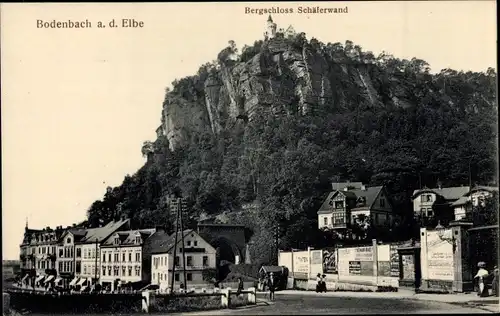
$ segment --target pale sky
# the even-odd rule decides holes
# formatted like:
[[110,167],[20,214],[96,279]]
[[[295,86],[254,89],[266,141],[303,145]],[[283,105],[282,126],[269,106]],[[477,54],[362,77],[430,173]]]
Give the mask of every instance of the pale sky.
[[[174,80],[195,73],[201,64],[214,60],[230,39],[240,47],[263,38],[267,15],[245,14],[245,8],[297,8],[303,4],[278,2],[274,6],[270,3],[214,3],[26,4],[1,4],[2,142],[2,173],[3,259],[17,259],[26,218],[31,228],[65,226],[85,220],[86,211],[93,201],[102,198],[106,187],[120,185],[125,175],[134,173],[145,163],[140,151],[144,140],[155,140],[155,129],[159,126],[164,90]],[[492,1],[424,2],[349,2],[317,3],[323,7],[348,7],[348,14],[273,14],[274,21],[284,28],[291,24],[297,30],[326,43],[350,41],[377,54],[384,50],[400,58],[417,57],[426,60],[434,72],[444,68],[479,71],[496,66],[496,3]],[[36,29],[36,19],[49,20],[88,19],[94,24],[92,29]],[[131,18],[144,21],[144,28],[97,28],[97,20]]]

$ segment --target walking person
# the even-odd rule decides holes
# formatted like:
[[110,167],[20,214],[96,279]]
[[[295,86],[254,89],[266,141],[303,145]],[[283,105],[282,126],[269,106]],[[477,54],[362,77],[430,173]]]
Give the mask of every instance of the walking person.
[[273,271],[272,273],[271,271],[270,276],[268,282],[269,293],[269,297],[271,301],[274,301],[275,296],[274,292],[275,292],[276,283],[276,279],[275,279]]
[[486,267],[486,263],[484,262],[479,262],[478,265],[478,271],[474,279],[478,279],[478,296],[483,297],[487,297],[488,295],[488,290],[486,287],[486,278],[489,274],[487,270],[485,269]]

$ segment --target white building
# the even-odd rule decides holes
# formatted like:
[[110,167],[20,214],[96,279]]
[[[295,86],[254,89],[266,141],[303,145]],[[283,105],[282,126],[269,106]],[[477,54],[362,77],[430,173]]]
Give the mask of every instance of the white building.
[[[174,284],[174,288],[179,288],[182,282],[186,288],[197,288],[206,286],[212,282],[203,279],[203,271],[211,269],[215,272],[216,264],[216,249],[193,230],[186,230],[177,234],[177,244],[175,244],[175,234],[160,236],[153,243],[151,269],[152,275],[151,280],[151,284],[158,285],[161,291],[165,291],[171,287],[172,275],[172,271],[175,264]],[[185,252],[185,271],[182,251],[182,235],[184,236]],[[176,253],[174,258],[174,247],[176,247]],[[184,280],[184,271],[186,277]]]
[[148,244],[148,239],[155,234],[156,229],[147,229],[124,231],[116,232],[101,245],[100,276],[100,284],[104,287],[113,290],[131,284],[133,285],[139,283],[139,287],[149,284],[150,280],[150,271],[151,267],[150,260],[150,254]]
[[267,22],[267,28],[265,33],[264,31],[264,35],[265,39],[271,39],[275,37],[276,36],[277,24],[273,22],[271,15],[269,15]]
[[467,193],[452,204],[454,210],[455,220],[459,220],[463,219],[475,208],[481,206],[485,206],[486,200],[493,197],[494,192],[498,192],[498,187],[478,186],[473,188]]
[[[94,228],[90,228],[70,229],[64,233],[61,239],[60,252],[62,251],[64,256],[58,259],[60,260],[59,267],[61,276],[69,275],[72,279],[69,285],[78,287],[89,286],[96,283],[100,276],[100,269],[96,269],[100,264],[100,245],[114,233],[119,230],[129,229],[129,219],[123,219],[118,221],[113,221],[102,227]],[[67,272],[66,268],[70,269]]]

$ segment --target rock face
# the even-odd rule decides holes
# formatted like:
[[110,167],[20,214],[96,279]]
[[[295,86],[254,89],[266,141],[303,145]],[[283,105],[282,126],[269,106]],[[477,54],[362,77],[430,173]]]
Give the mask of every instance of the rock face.
[[[336,53],[324,53],[322,49],[307,45],[299,45],[293,39],[273,38],[263,44],[262,50],[248,60],[227,58],[205,76],[189,77],[192,82],[183,84],[188,88],[167,93],[162,114],[161,134],[168,137],[171,149],[177,148],[199,133],[218,133],[227,128],[231,128],[239,119],[250,120],[256,111],[277,115],[291,114],[298,115],[305,115],[311,111],[320,111],[325,107],[372,106],[383,106],[380,94],[375,87],[374,82],[377,78],[372,78],[373,62],[360,59],[355,53],[339,49]],[[405,92],[395,91],[389,93],[389,97],[384,102],[385,106],[390,103],[396,106],[407,106]],[[352,91],[356,91],[357,97],[352,98]]]

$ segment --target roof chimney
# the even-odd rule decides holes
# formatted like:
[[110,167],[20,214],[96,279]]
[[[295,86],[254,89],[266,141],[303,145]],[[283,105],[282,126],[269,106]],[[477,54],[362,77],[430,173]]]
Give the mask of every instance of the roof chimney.
[[344,191],[348,191],[349,189],[350,188],[346,187],[345,186]]

